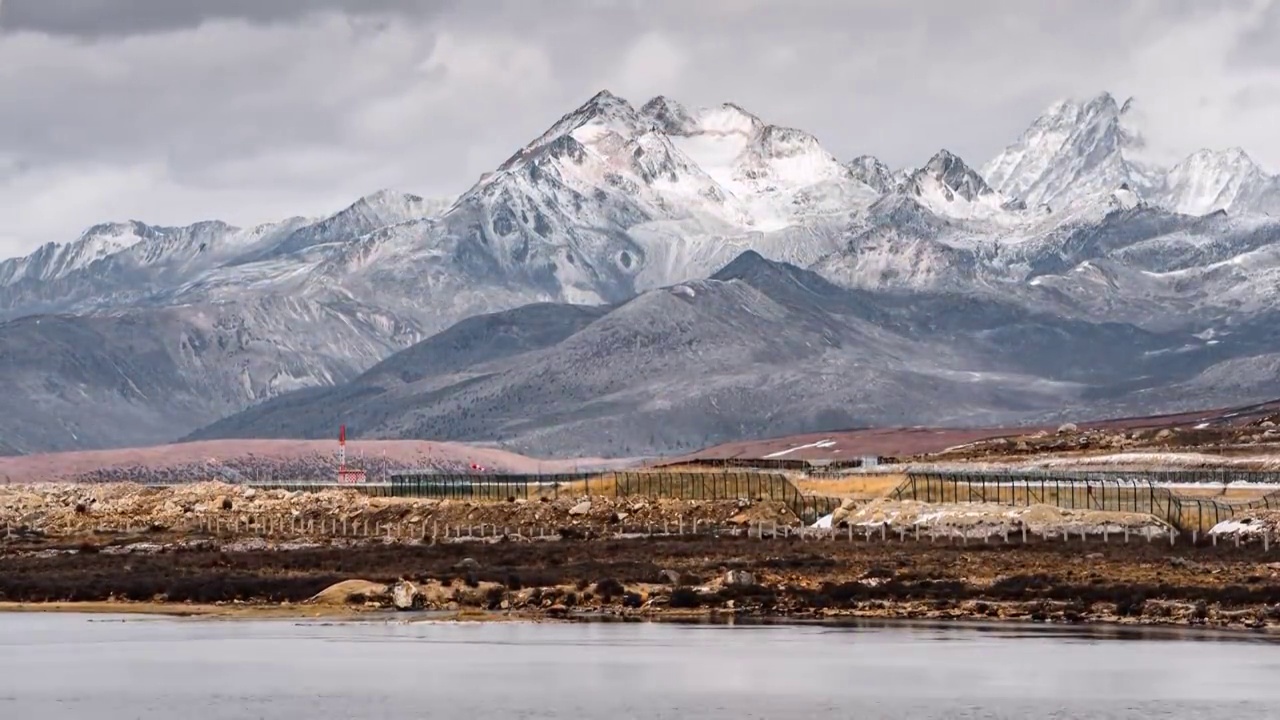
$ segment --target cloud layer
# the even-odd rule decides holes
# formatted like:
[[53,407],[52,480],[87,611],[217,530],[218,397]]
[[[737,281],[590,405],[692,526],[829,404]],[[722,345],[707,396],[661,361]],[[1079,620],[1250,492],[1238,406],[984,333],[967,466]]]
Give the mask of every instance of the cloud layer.
[[128,218],[176,225],[214,217],[246,225],[297,214],[324,214],[378,188],[391,187],[431,195],[455,195],[593,92],[606,87],[638,104],[660,92],[694,105],[733,100],[772,122],[809,129],[838,157],[872,152],[895,166],[918,164],[944,145],[978,165],[1017,135],[1036,114],[1059,96],[1090,96],[1102,90],[1138,97],[1151,121],[1152,140],[1170,156],[1208,147],[1242,146],[1270,171],[1280,171],[1280,72],[1280,0],[1081,0],[1065,3],[987,0],[904,3],[897,0],[557,0],[556,4],[501,0],[0,0],[0,257],[27,252],[42,242],[70,240],[91,223]]

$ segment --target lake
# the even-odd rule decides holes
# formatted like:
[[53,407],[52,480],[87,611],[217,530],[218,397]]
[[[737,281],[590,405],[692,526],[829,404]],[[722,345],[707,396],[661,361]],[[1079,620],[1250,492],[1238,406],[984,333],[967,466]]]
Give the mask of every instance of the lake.
[[1251,639],[1169,632],[1140,635],[1116,632],[1090,633],[1029,626],[746,626],[609,623],[572,624],[255,621],[0,613],[0,718],[138,720],[429,718],[468,720],[583,718],[710,719],[847,717],[896,719],[1146,718],[1212,720],[1271,716],[1280,706],[1280,645]]

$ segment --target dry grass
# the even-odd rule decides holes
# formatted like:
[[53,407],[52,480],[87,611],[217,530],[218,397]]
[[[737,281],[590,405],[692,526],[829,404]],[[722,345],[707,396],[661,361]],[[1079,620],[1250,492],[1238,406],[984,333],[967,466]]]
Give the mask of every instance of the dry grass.
[[905,474],[883,474],[881,475],[860,475],[837,478],[798,478],[793,480],[802,493],[865,500],[872,500],[885,496],[905,480]]
[[541,489],[539,494],[553,496],[614,496],[619,494],[620,474],[625,490],[624,495],[692,499],[709,499],[739,497],[764,497],[781,500],[785,492],[778,478],[784,473],[743,471],[701,470],[694,468],[682,468],[675,471],[664,470],[617,473],[605,473],[582,480],[562,484],[557,488],[548,486]]
[[1273,489],[1244,486],[1228,486],[1224,489],[1221,485],[1203,488],[1191,488],[1181,487],[1171,490],[1176,496],[1190,498],[1222,500],[1232,502],[1245,502],[1258,499],[1276,491]]

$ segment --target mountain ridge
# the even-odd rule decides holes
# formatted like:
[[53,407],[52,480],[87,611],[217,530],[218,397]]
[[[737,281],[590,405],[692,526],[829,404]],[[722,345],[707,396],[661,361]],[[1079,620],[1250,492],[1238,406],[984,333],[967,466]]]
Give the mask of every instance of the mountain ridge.
[[[638,107],[605,90],[564,115],[463,193],[436,201],[383,189],[323,218],[295,218],[243,230],[214,220],[181,228],[159,228],[135,222],[97,225],[73,242],[0,263],[0,343],[31,336],[2,322],[69,312],[91,327],[109,317],[136,317],[140,344],[165,349],[155,357],[193,399],[197,371],[218,379],[207,407],[192,399],[182,411],[202,424],[300,389],[343,385],[403,350],[467,321],[524,307],[596,306],[620,332],[667,347],[694,326],[705,327],[718,344],[752,356],[767,348],[797,359],[804,354],[764,337],[755,351],[726,337],[725,327],[760,322],[732,304],[757,304],[801,324],[798,337],[820,344],[863,331],[901,345],[901,357],[934,373],[950,352],[929,338],[938,326],[892,319],[906,296],[925,305],[944,295],[956,306],[1019,308],[1034,318],[1005,343],[1031,342],[1049,324],[1100,339],[1108,322],[1132,335],[1217,333],[1222,347],[1249,348],[1255,355],[1224,358],[1245,368],[1241,388],[1255,383],[1271,347],[1246,343],[1236,328],[1275,309],[1280,271],[1280,223],[1266,214],[1280,189],[1243,151],[1196,152],[1170,169],[1147,160],[1137,104],[1105,95],[1052,104],[1012,146],[978,170],[946,149],[918,168],[893,170],[871,155],[840,161],[804,130],[775,125],[733,103],[695,109],[658,95]],[[106,372],[85,387],[108,417],[125,409],[177,434],[191,431],[162,400],[141,400]],[[1043,352],[1006,382],[1031,396],[1092,404],[1100,400],[1062,390],[1060,359]],[[211,316],[225,327],[223,343],[250,338],[245,354],[190,364],[175,347]],[[809,272],[801,285],[772,285],[773,298],[725,271],[748,271],[757,259]],[[498,433],[568,450],[563,423],[541,440],[507,410],[509,428]],[[872,386],[905,387],[897,369],[874,363],[853,373]],[[842,321],[799,309],[819,286],[822,298],[844,297]],[[10,376],[17,397],[38,395],[30,370],[0,362],[0,383]],[[35,402],[32,421],[57,446],[58,411]],[[716,385],[716,377],[653,359],[673,374],[670,382]],[[724,428],[700,405],[686,418],[668,416],[673,427]],[[695,325],[654,324],[646,335],[622,319],[660,317],[662,308]],[[589,388],[615,388],[618,378],[593,387],[545,370],[590,405]],[[976,397],[943,374],[923,382],[960,397]],[[716,402],[727,409],[762,378],[753,377]],[[701,310],[686,306],[702,294],[724,301]],[[601,357],[626,365],[606,342],[597,340]],[[983,354],[992,367],[948,372],[991,372],[1006,361]],[[458,422],[437,403],[431,422]],[[80,341],[111,347],[108,339],[89,331]],[[80,351],[64,343],[50,351],[69,359]],[[1189,382],[1184,372],[1165,368],[1167,382]],[[631,375],[640,383],[650,370],[634,366]],[[783,272],[758,265],[754,273]]]

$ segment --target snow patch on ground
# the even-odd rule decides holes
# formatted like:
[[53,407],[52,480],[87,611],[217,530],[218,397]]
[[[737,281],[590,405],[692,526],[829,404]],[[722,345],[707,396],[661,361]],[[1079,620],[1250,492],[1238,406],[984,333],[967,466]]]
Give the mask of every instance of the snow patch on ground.
[[1280,540],[1280,511],[1272,510],[1249,511],[1249,512],[1228,520],[1217,523],[1208,533],[1212,536],[1232,536],[1260,538],[1266,536],[1272,539]]
[[782,457],[798,450],[813,448],[828,448],[836,445],[835,440],[825,439],[813,443],[797,446],[765,455],[764,458],[767,459]]

